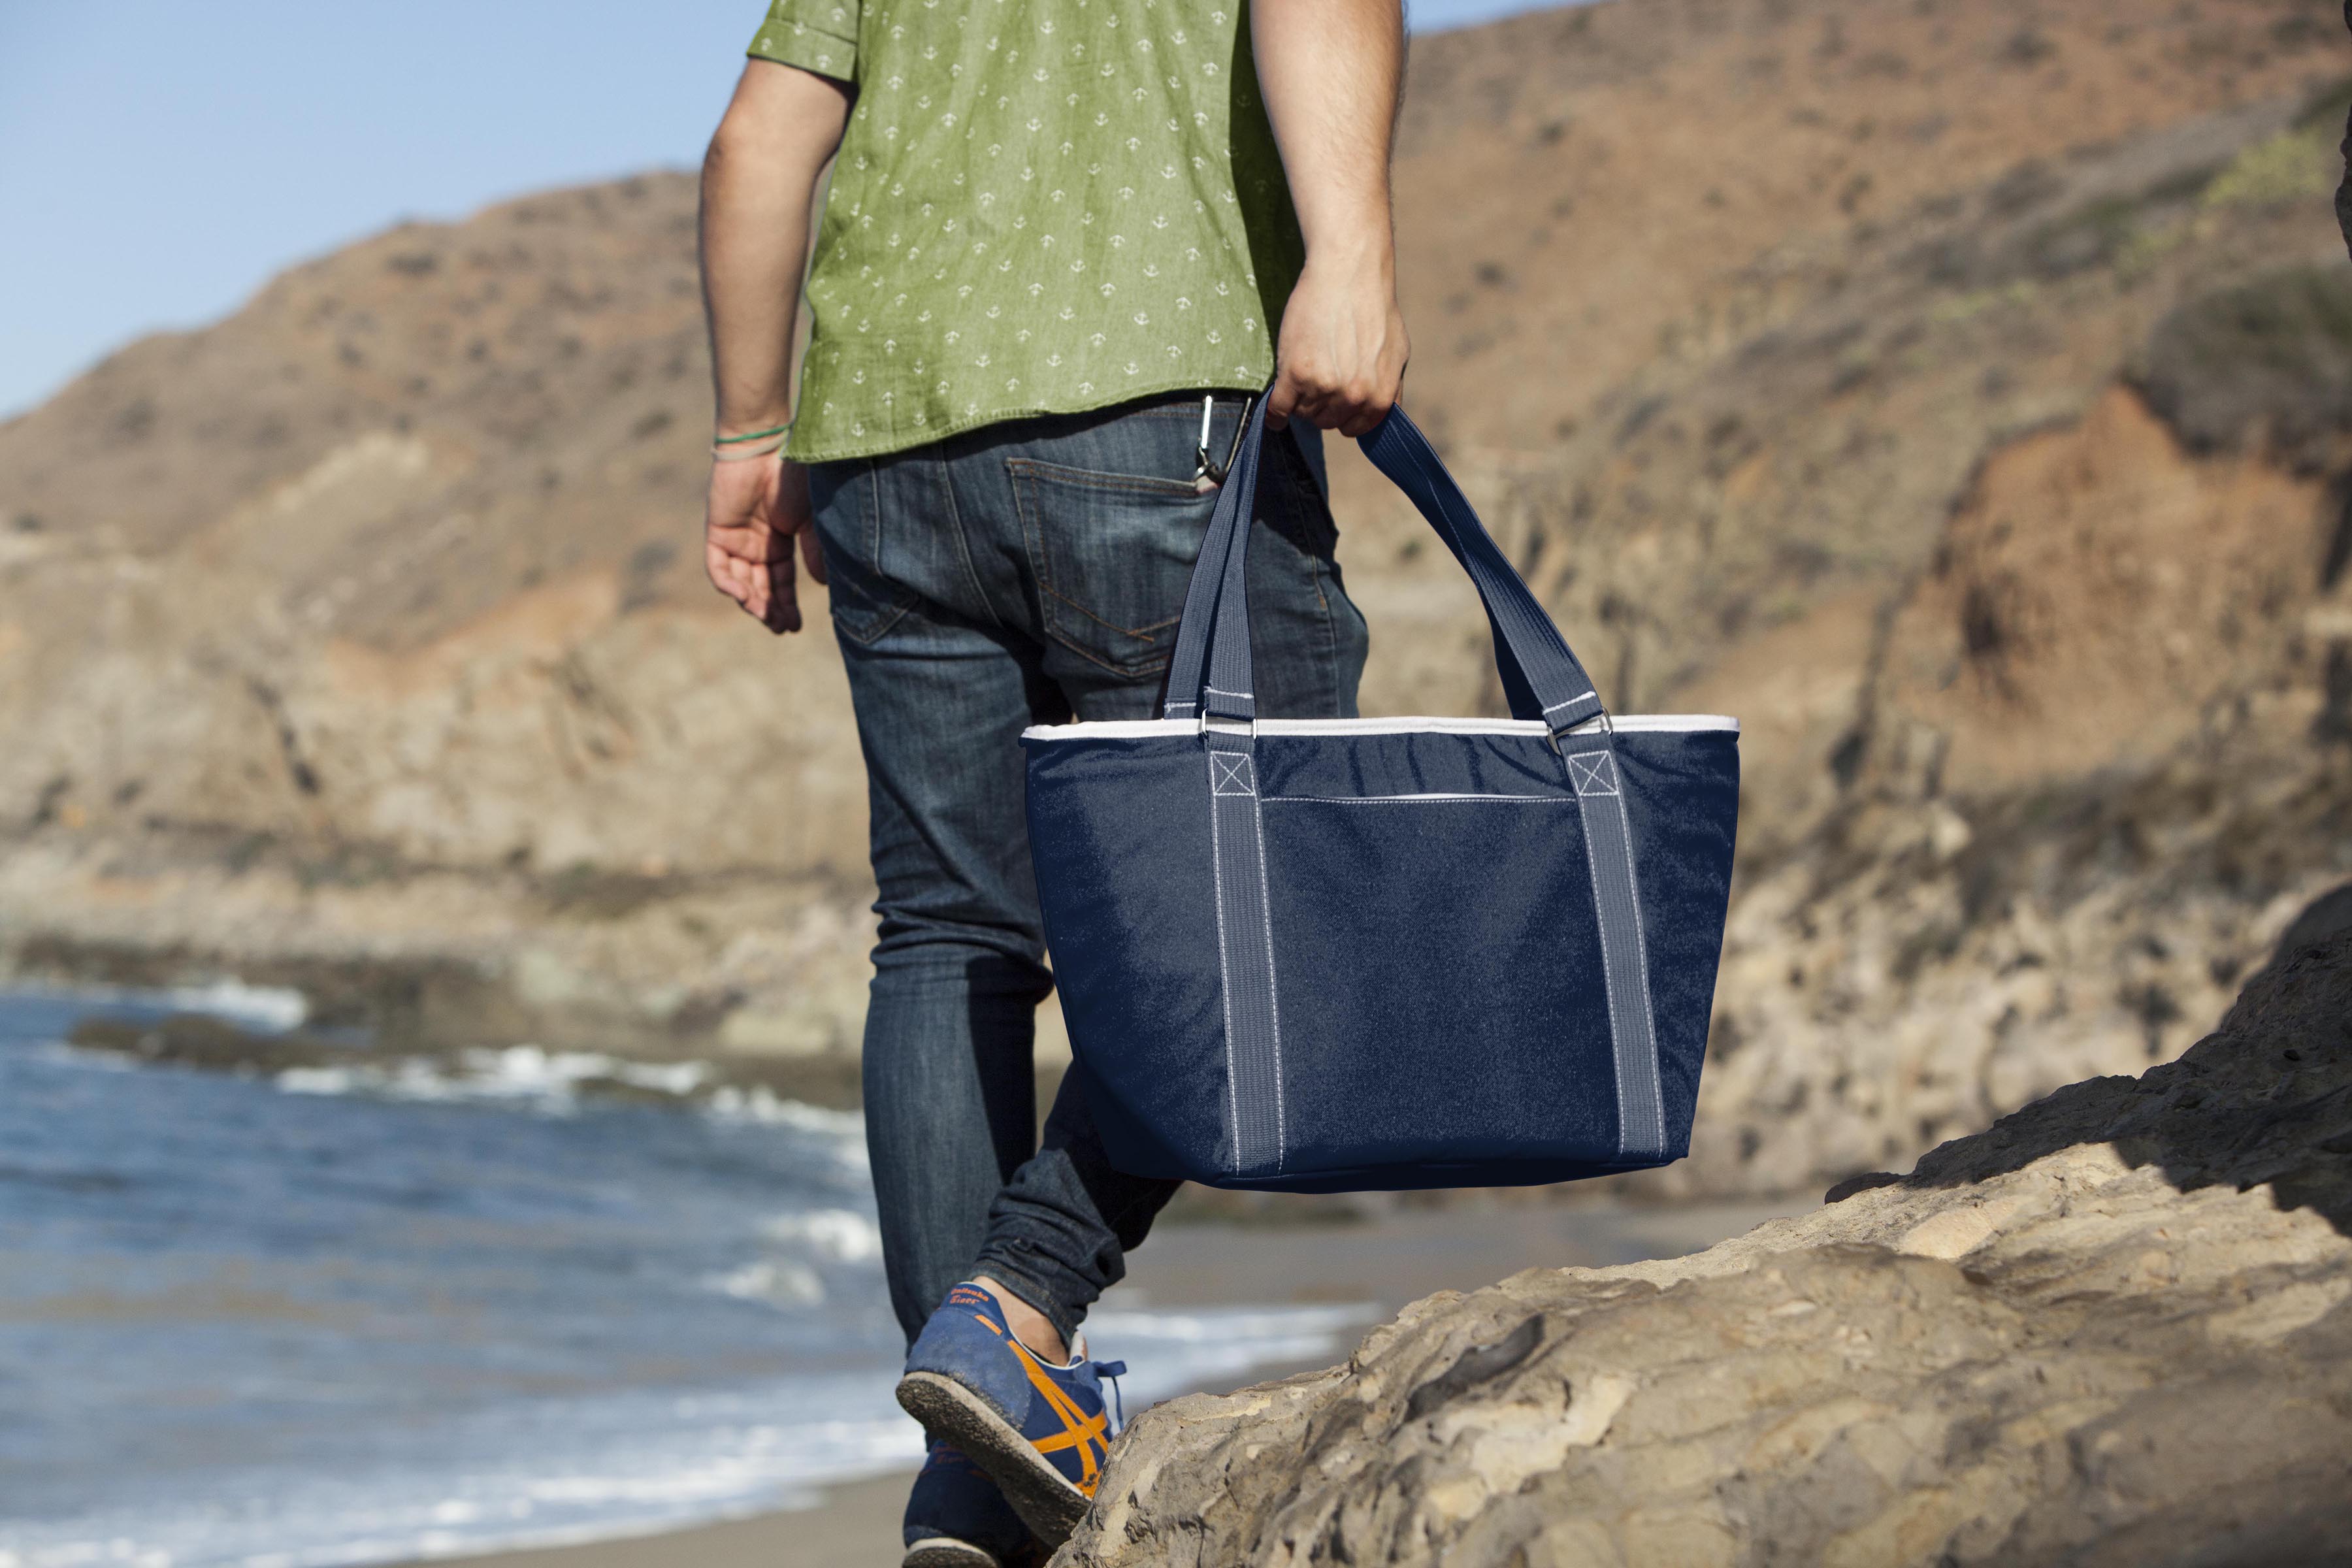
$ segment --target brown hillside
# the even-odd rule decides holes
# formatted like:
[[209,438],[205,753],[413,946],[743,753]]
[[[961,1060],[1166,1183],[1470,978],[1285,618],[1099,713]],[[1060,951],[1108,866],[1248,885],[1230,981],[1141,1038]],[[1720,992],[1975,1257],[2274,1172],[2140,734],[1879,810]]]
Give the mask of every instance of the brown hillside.
[[[1895,1160],[2071,1079],[2173,1054],[2303,897],[2345,874],[2352,636],[2338,529],[2352,405],[2352,303],[2324,196],[2348,49],[2322,0],[2210,0],[2156,8],[2074,0],[1618,0],[1417,43],[1398,180],[1413,403],[1621,705],[1731,710],[1748,721],[1744,856],[1698,1158],[1667,1183],[1772,1189]],[[863,999],[863,787],[835,655],[822,635],[772,642],[709,595],[693,554],[708,394],[692,268],[692,184],[671,174],[529,199],[451,226],[409,226],[286,274],[218,327],[137,343],[0,433],[0,942],[16,971],[299,978],[345,1011],[442,1039],[600,1041],[656,1050],[803,1053],[848,1049]],[[1424,712],[1494,705],[1475,606],[1352,457],[1337,470],[1347,574],[1376,631],[1369,707]]]

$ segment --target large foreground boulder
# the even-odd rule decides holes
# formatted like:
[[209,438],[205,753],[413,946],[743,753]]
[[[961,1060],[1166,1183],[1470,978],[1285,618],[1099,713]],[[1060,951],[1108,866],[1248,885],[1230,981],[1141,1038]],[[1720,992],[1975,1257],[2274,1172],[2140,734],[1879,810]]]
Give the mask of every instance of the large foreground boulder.
[[1370,1336],[1346,1365],[1224,1396],[1180,1399],[1144,1415],[1119,1444],[1093,1513],[1056,1563],[1134,1567],[1306,1563],[1697,1568],[1708,1564],[2273,1564],[2352,1562],[2352,935],[2336,935],[2258,975],[2214,1033],[2174,1064],[2075,1084],[1921,1160],[1913,1173],[1846,1183],[1827,1205],[1681,1259],[1610,1268],[1530,1270],[1473,1294],[1428,1297]]

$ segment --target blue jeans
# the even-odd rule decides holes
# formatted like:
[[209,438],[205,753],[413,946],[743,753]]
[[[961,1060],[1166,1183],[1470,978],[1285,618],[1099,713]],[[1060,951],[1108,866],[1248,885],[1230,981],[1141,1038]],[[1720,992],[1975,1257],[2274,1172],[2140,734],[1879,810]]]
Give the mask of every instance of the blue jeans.
[[[1215,498],[1193,483],[1202,402],[1197,397],[1004,423],[901,454],[814,466],[810,484],[869,782],[871,847],[880,921],[862,1064],[867,1131],[892,1305],[909,1341],[953,1284],[982,1272],[1001,1280],[1069,1334],[1124,1265],[1177,1184],[1123,1175],[1107,1160],[1087,1110],[1082,1071],[1067,1073],[1037,1143],[1033,1058],[1034,1009],[1051,990],[1024,816],[1024,761],[1016,738],[1026,724],[1155,717],[1186,586]],[[1293,717],[1352,717],[1367,636],[1333,560],[1336,532],[1318,477],[1294,440],[1271,441],[1249,549],[1251,626],[1260,713]],[[1234,442],[1244,400],[1229,394],[1216,406],[1210,447],[1220,462]]]

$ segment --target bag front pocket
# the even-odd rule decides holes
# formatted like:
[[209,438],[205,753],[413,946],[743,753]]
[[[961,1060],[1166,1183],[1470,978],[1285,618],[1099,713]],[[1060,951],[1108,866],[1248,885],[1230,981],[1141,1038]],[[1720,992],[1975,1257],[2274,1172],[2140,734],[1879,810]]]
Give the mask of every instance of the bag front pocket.
[[1286,1173],[1419,1163],[1613,1158],[1618,1136],[1615,1073],[1592,893],[1575,799],[1547,795],[1337,798],[1267,797],[1262,805],[1279,1010]]
[[1032,564],[1039,584],[1044,627],[1055,641],[1092,662],[1129,678],[1158,673],[1169,663],[1192,572],[1218,495],[1185,480],[1103,473],[1018,458],[1008,462]]

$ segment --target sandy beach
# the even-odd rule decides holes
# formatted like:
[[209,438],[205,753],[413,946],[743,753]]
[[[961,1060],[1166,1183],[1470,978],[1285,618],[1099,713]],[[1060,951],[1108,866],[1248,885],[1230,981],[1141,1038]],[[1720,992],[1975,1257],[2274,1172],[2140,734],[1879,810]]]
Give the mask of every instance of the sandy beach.
[[[1694,1251],[1772,1218],[1812,1206],[1791,1202],[1653,1207],[1511,1205],[1403,1210],[1351,1224],[1255,1226],[1167,1224],[1134,1256],[1129,1278],[1104,1303],[1129,1310],[1230,1303],[1366,1303],[1383,1316],[1435,1289],[1472,1289],[1525,1268],[1606,1265]],[[899,1557],[898,1529],[908,1478],[892,1474],[826,1489],[807,1506],[667,1533],[454,1560],[467,1568],[895,1568]],[[1267,1365],[1234,1381],[1236,1387],[1303,1369]]]

